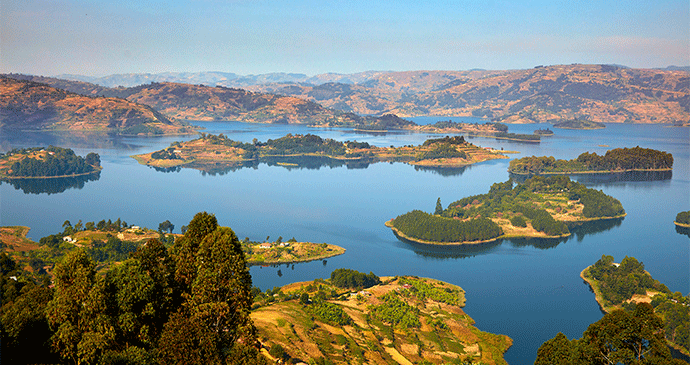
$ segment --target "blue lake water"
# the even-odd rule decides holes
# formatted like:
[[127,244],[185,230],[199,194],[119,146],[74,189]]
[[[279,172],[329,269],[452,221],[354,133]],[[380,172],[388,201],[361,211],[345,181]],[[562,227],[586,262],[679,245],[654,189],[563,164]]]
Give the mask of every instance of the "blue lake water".
[[[604,153],[609,148],[638,146],[671,152],[675,160],[673,173],[661,180],[622,181],[579,177],[575,178],[620,200],[629,215],[621,221],[582,229],[562,241],[508,240],[474,249],[436,249],[407,244],[397,240],[383,222],[413,209],[432,211],[439,196],[444,206],[463,197],[487,192],[492,183],[508,180],[508,160],[494,160],[451,171],[422,170],[400,163],[376,163],[364,168],[345,167],[289,168],[264,164],[217,174],[206,174],[189,169],[165,173],[138,164],[130,155],[156,150],[190,137],[121,138],[29,133],[0,134],[0,150],[50,144],[73,148],[80,156],[92,151],[99,153],[104,168],[97,181],[69,182],[49,194],[23,189],[4,182],[0,186],[0,225],[30,225],[33,240],[60,231],[65,220],[86,222],[120,218],[131,224],[155,228],[166,219],[175,224],[177,233],[199,210],[214,213],[221,224],[232,228],[241,239],[264,240],[266,236],[336,244],[348,249],[344,255],[323,261],[275,267],[251,267],[253,283],[263,290],[293,282],[329,277],[332,270],[345,267],[381,275],[415,275],[447,281],[467,290],[466,310],[481,330],[509,335],[515,342],[505,356],[510,364],[533,364],[539,344],[561,332],[570,338],[580,337],[589,324],[602,317],[593,295],[579,277],[580,271],[607,253],[619,261],[626,255],[637,257],[654,277],[667,285],[673,291],[690,292],[690,238],[677,232],[672,222],[679,211],[690,210],[690,129],[655,125],[609,125],[602,131],[554,130],[557,134],[536,144],[480,138],[468,139],[475,144],[519,152],[510,158],[535,155],[571,159],[586,151]],[[297,126],[226,123],[198,123],[211,133],[221,133],[240,141],[275,139],[290,133],[311,133],[332,139],[365,141],[378,146],[420,144],[431,135],[410,133],[364,134],[341,129],[319,129]],[[510,125],[510,132],[529,133],[548,124]],[[414,118],[419,124],[443,120],[484,122],[473,118]]]

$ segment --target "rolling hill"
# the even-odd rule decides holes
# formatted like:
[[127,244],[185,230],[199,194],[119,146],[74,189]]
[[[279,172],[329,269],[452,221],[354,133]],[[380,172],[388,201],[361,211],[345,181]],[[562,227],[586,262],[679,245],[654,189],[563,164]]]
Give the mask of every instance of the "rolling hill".
[[39,130],[99,131],[120,134],[163,134],[192,133],[193,129],[187,125],[170,119],[148,106],[113,97],[91,97],[81,95],[32,81],[18,80],[0,75],[0,129]]

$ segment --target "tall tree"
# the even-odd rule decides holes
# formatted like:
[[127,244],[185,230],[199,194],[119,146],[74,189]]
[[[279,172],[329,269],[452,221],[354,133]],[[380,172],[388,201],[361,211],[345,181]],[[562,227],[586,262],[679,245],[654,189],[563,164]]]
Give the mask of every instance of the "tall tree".
[[51,327],[55,332],[52,341],[55,348],[62,358],[72,363],[80,363],[82,350],[78,346],[87,330],[89,321],[86,315],[86,304],[88,300],[90,291],[95,281],[95,265],[84,250],[79,249],[72,252],[66,257],[61,265],[57,265],[54,272],[55,292],[53,299],[49,302],[46,311],[46,316]]
[[441,215],[443,212],[443,208],[442,206],[440,196],[437,200],[434,214],[437,215]]

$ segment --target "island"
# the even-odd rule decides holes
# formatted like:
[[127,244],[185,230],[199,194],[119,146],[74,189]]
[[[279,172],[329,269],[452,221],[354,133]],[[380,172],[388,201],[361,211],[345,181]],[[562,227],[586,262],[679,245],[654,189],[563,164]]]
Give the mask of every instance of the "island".
[[101,171],[100,158],[98,154],[92,152],[83,157],[76,155],[74,151],[68,148],[63,148],[54,146],[50,146],[46,148],[41,147],[25,148],[21,149],[17,148],[13,149],[6,153],[0,153],[0,179],[51,178],[57,178],[72,177],[90,175]]
[[566,176],[556,176],[544,177],[536,176],[516,185],[512,180],[493,184],[487,194],[470,196],[449,204],[448,208],[443,209],[439,198],[434,214],[416,210],[403,214],[385,223],[400,240],[424,244],[439,245],[460,245],[485,243],[504,238],[523,237],[558,238],[570,235],[569,226],[573,227],[584,222],[598,220],[619,219],[625,217],[625,212],[620,201],[597,190],[587,188],[583,185],[571,180]]
[[635,171],[672,171],[674,159],[671,153],[636,146],[632,148],[619,148],[608,150],[602,157],[596,153],[584,152],[575,159],[570,160],[556,159],[552,156],[534,156],[517,159],[510,161],[508,171],[513,174],[520,175],[572,174],[599,173],[617,173]]
[[292,160],[296,157],[312,157],[335,161],[371,163],[380,162],[402,162],[417,166],[432,167],[459,167],[493,159],[508,158],[499,151],[489,148],[482,148],[465,141],[463,136],[448,137],[426,140],[421,146],[383,147],[372,146],[366,142],[349,141],[343,142],[322,138],[316,135],[289,134],[280,138],[263,142],[256,140],[252,143],[245,143],[232,140],[221,134],[217,135],[201,133],[199,138],[185,142],[173,142],[170,147],[154,152],[133,156],[139,163],[158,168],[184,167],[202,170],[217,169],[219,165],[232,166],[240,166],[249,161],[275,161],[285,166],[297,166]]
[[263,354],[271,360],[288,363],[343,364],[359,363],[380,364],[437,364],[460,363],[506,364],[503,355],[513,342],[509,337],[481,331],[474,326],[474,322],[462,309],[465,304],[465,293],[460,287],[435,280],[408,276],[378,277],[372,273],[366,274],[347,269],[336,269],[329,278],[291,284],[256,294],[251,317],[256,327]]
[[676,216],[674,223],[677,226],[685,228],[690,228],[690,211],[682,211],[684,212],[679,212]]
[[242,248],[246,257],[247,264],[252,265],[261,265],[282,264],[303,262],[319,260],[344,254],[346,250],[340,246],[324,243],[299,242],[293,238],[285,242],[280,238],[274,242],[246,242],[242,242]]
[[669,346],[687,357],[690,353],[690,299],[690,295],[683,296],[680,292],[673,293],[663,284],[653,279],[649,272],[645,271],[644,264],[633,257],[626,256],[620,263],[614,263],[614,257],[607,255],[602,255],[601,259],[581,272],[580,276],[591,288],[595,295],[596,300],[603,312],[610,313],[616,310],[634,311],[637,303],[649,303],[654,309],[654,313],[662,319],[666,341]]
[[425,125],[417,125],[415,124],[403,126],[403,129],[409,130],[421,133],[450,134],[467,134],[468,136],[481,137],[536,143],[540,142],[540,136],[535,134],[523,134],[509,133],[507,125],[501,123],[487,122],[483,124],[475,123],[468,123],[454,122],[450,121],[440,121],[433,124]]
[[569,119],[567,120],[560,121],[552,125],[554,128],[569,129],[589,130],[598,129],[603,129],[606,127],[605,124],[585,119]]
[[548,128],[544,129],[540,129],[542,128],[535,130],[534,133],[535,135],[544,136],[550,136],[554,135],[554,132]]

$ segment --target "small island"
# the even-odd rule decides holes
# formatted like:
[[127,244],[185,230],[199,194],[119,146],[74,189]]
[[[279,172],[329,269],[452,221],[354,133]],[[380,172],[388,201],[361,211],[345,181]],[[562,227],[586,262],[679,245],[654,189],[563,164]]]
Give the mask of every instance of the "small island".
[[554,132],[548,128],[544,129],[540,129],[542,128],[535,130],[534,133],[535,135],[544,136],[550,136],[554,135]]
[[265,242],[261,243],[257,242],[242,242],[242,248],[246,257],[247,264],[252,265],[261,265],[282,264],[303,262],[319,260],[344,254],[346,250],[340,246],[324,243],[299,242],[293,238],[285,242],[280,238],[274,242]]
[[621,309],[630,312],[634,311],[636,303],[650,303],[654,309],[654,313],[664,320],[664,329],[667,345],[687,356],[690,355],[690,312],[688,308],[690,304],[690,295],[684,296],[679,292],[673,293],[663,284],[653,278],[644,268],[644,264],[633,257],[625,257],[620,263],[614,263],[614,257],[603,254],[601,259],[581,272],[580,276],[591,288],[600,307],[606,314]]
[[74,151],[68,148],[50,146],[46,148],[38,147],[20,149],[16,148],[6,153],[0,153],[0,179],[10,180],[8,179],[45,178],[60,178],[81,176],[93,174],[101,171],[100,158],[98,154],[92,152],[83,157],[76,155]]
[[465,304],[465,292],[457,286],[431,279],[406,276],[380,278],[372,273],[366,274],[347,269],[336,269],[330,279],[296,283],[257,294],[251,317],[257,329],[258,337],[262,344],[262,353],[271,360],[289,363],[307,362],[318,364],[345,364],[358,363],[381,364],[409,364],[424,363],[437,364],[460,363],[506,364],[503,355],[513,342],[509,337],[480,331],[474,326],[474,322],[462,309]]
[[601,173],[617,173],[635,171],[672,171],[674,159],[671,153],[636,146],[632,148],[618,148],[607,151],[605,155],[601,156],[596,153],[583,152],[575,159],[570,160],[556,159],[551,156],[544,156],[540,157],[534,156],[511,160],[508,171],[513,174],[520,175],[572,174]]
[[585,119],[569,119],[552,124],[554,128],[586,130],[603,129],[606,127],[605,124]]
[[385,147],[372,146],[366,142],[349,141],[343,142],[322,138],[313,134],[297,135],[289,134],[278,139],[261,142],[245,143],[231,140],[222,134],[218,135],[202,133],[199,138],[185,142],[174,142],[168,148],[150,153],[133,156],[139,163],[158,168],[185,167],[203,170],[216,168],[220,165],[231,166],[239,166],[248,161],[277,160],[279,165],[296,166],[296,164],[286,159],[297,157],[312,157],[340,161],[373,163],[378,162],[402,162],[417,166],[432,167],[460,167],[488,160],[506,158],[500,151],[476,146],[468,142],[461,136],[430,139],[419,146]]
[[438,245],[460,245],[485,243],[503,238],[522,237],[558,238],[570,236],[570,227],[588,221],[623,218],[626,214],[620,201],[597,190],[588,188],[564,176],[541,177],[537,176],[517,184],[510,180],[492,185],[488,193],[467,197],[452,203],[445,210],[438,199],[434,215],[418,210],[412,211],[385,222],[398,238],[416,243]]
[[678,213],[675,219],[674,224],[677,226],[685,228],[690,228],[690,211],[684,211]]
[[534,134],[523,134],[509,133],[507,125],[500,123],[488,122],[483,124],[475,123],[464,123],[454,122],[450,121],[440,121],[433,124],[425,125],[407,125],[403,127],[404,129],[422,133],[451,134],[464,134],[475,137],[483,137],[523,142],[540,143],[540,135]]

